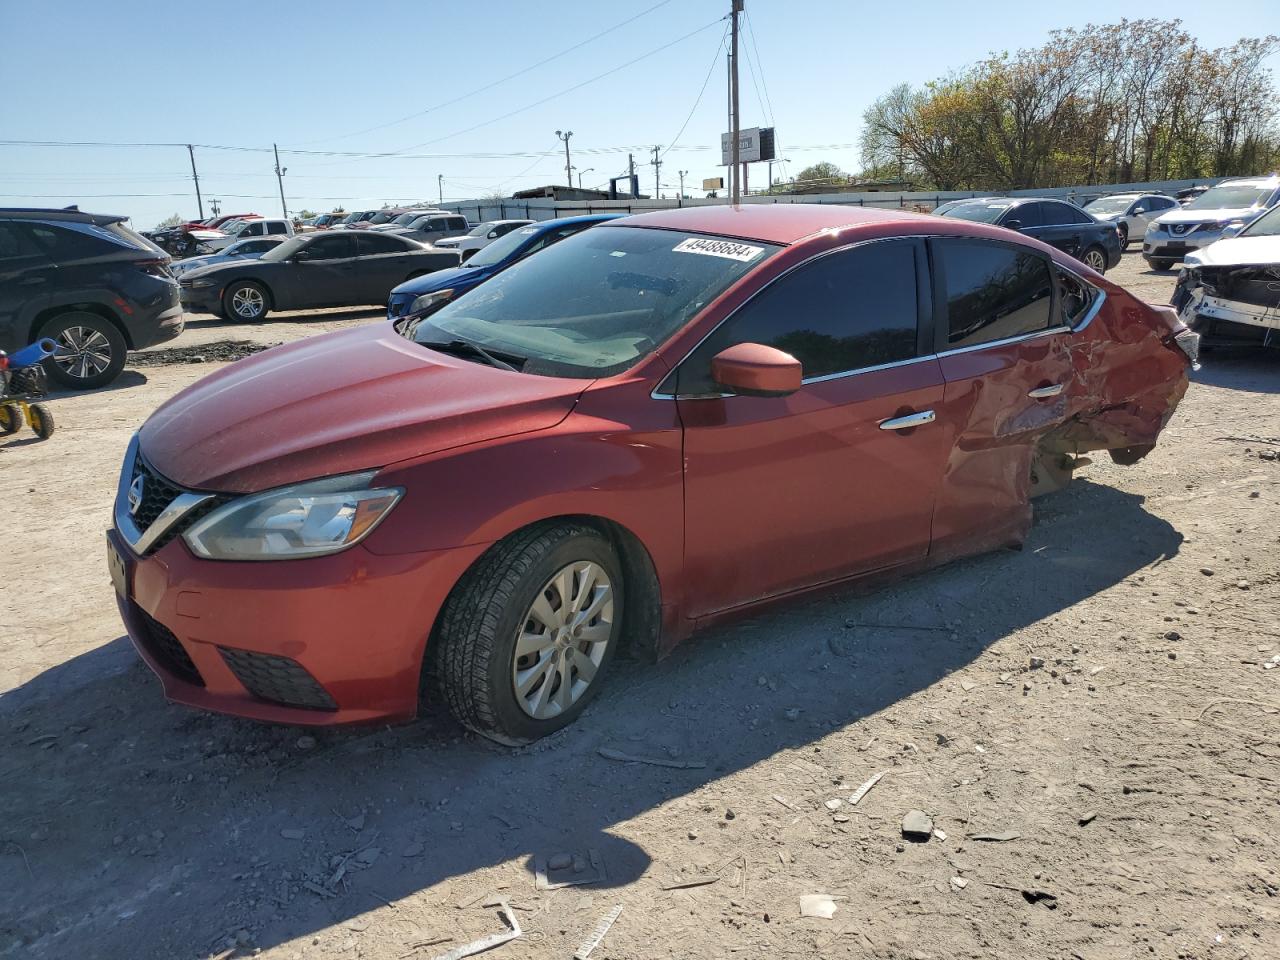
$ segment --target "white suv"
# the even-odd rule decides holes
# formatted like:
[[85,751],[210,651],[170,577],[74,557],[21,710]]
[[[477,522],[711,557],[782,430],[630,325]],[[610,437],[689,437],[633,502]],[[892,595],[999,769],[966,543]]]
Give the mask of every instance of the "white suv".
[[1158,194],[1122,193],[1093,199],[1083,208],[1097,219],[1115,224],[1120,232],[1122,246],[1126,246],[1131,240],[1143,237],[1151,222],[1166,213],[1180,206],[1174,198]]
[[1224,181],[1206,191],[1186,205],[1162,215],[1147,228],[1143,245],[1143,256],[1155,270],[1168,270],[1186,254],[1220,240],[1228,226],[1238,230],[1280,202],[1280,174],[1266,177],[1240,178]]

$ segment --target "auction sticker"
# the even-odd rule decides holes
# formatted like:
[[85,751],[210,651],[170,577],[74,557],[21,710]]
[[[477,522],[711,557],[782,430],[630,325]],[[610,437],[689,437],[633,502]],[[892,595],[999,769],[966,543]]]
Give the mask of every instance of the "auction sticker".
[[691,238],[683,241],[673,248],[673,252],[680,252],[714,256],[745,262],[750,262],[763,253],[764,248],[730,241],[700,238]]

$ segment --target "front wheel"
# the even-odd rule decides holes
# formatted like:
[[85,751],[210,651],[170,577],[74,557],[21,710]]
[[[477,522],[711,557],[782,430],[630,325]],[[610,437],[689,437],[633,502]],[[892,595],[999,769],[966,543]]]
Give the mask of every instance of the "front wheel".
[[54,419],[51,412],[47,406],[39,403],[29,404],[28,411],[31,428],[40,439],[46,439],[54,433],[55,426]]
[[433,642],[432,666],[438,688],[456,719],[473,731],[506,745],[525,744],[563,728],[577,717],[596,694],[619,643],[624,600],[622,570],[608,538],[592,527],[573,523],[540,524],[513,535],[492,548],[457,585],[445,605]]
[[1152,269],[1159,271],[1166,271],[1171,270],[1175,262],[1174,260],[1162,258],[1153,258],[1148,261]]
[[1107,260],[1105,252],[1101,247],[1093,246],[1085,250],[1081,257],[1081,261],[1087,266],[1099,273],[1105,273],[1107,265]]
[[15,433],[22,427],[24,420],[21,408],[16,403],[0,405],[0,435],[6,435]]
[[253,281],[244,280],[230,283],[224,292],[222,300],[222,311],[231,321],[257,322],[265,318],[269,310],[268,299],[265,288]]
[[59,315],[41,328],[39,336],[54,340],[57,346],[54,354],[44,361],[45,370],[49,377],[61,385],[74,389],[91,389],[103,386],[115,379],[123,368],[127,349],[124,337],[118,328],[108,320],[95,313],[73,311]]

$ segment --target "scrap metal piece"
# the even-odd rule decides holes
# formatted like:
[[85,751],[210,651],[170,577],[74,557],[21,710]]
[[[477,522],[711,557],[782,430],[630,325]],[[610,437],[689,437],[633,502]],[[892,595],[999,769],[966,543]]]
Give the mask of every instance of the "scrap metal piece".
[[547,857],[535,857],[535,890],[553,890],[568,886],[589,884],[607,880],[607,871],[603,861],[596,849],[588,849],[589,862],[594,872],[584,871],[580,874],[552,882],[548,877]]
[[523,932],[513,911],[504,898],[497,904],[504,920],[509,926],[509,930],[493,934],[464,945],[457,947],[437,956],[434,960],[460,960],[495,948],[522,936]]
[[864,783],[850,796],[848,802],[855,807],[880,780],[884,776],[887,771],[883,771],[875,774]]
[[594,949],[598,946],[619,916],[623,909],[623,904],[618,904],[603,917],[592,931],[581,943],[573,955],[573,960],[586,960]]

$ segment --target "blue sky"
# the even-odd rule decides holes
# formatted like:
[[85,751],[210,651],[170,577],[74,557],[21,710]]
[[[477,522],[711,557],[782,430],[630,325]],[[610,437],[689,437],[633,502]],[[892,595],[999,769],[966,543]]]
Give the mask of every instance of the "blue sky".
[[[493,0],[465,3],[430,0],[217,0],[207,3],[80,0],[0,1],[0,139],[194,143],[263,149],[392,152],[414,155],[368,159],[282,153],[290,209],[378,206],[385,201],[435,199],[441,173],[447,200],[564,181],[564,154],[554,131],[571,129],[573,162],[590,186],[622,172],[633,149],[644,192],[653,191],[652,145],[664,146],[661,183],[672,192],[687,169],[686,186],[720,174],[718,142],[726,123],[726,80],[720,44],[729,0]],[[1204,46],[1217,46],[1280,29],[1273,0],[1235,0],[1173,7],[1141,0],[1076,0],[1072,4],[920,2],[886,16],[884,7],[832,0],[748,0],[742,87],[743,126],[776,124],[784,176],[821,159],[855,170],[861,113],[874,98],[898,82],[923,83],[996,50],[1041,44],[1050,29],[1129,18],[1178,16]],[[0,205],[81,204],[87,209],[126,213],[143,229],[174,212],[196,215],[187,154],[182,147],[0,147]],[[203,196],[221,198],[224,212],[280,213],[270,152],[197,149]],[[631,18],[630,22],[543,65],[537,63]],[[751,168],[752,186],[766,175],[763,165]]]

